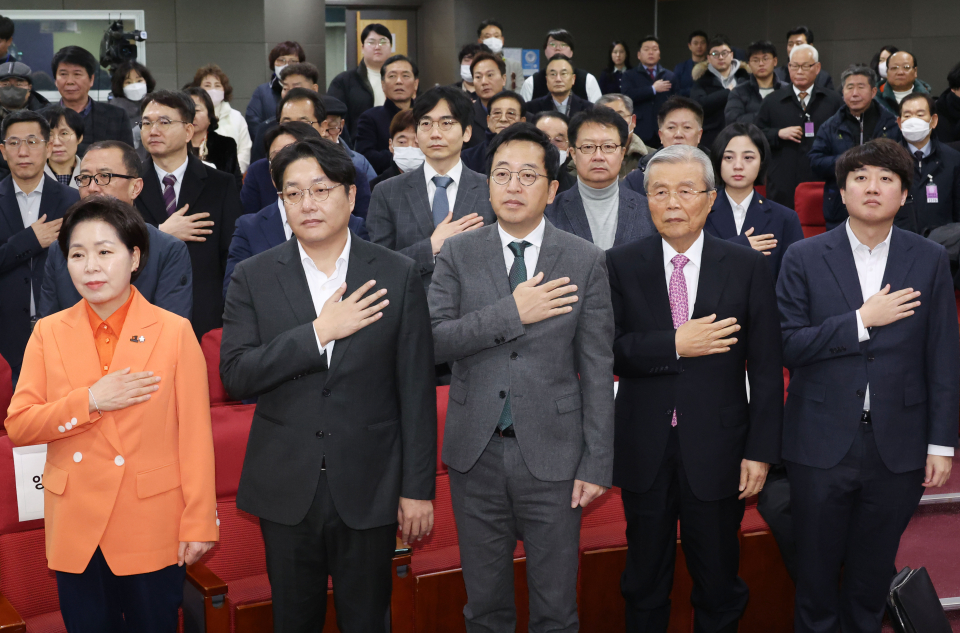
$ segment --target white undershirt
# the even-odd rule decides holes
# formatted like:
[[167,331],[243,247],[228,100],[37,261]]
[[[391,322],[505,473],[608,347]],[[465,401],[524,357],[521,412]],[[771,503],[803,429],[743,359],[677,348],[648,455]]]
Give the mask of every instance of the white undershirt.
[[[345,246],[337,260],[334,274],[330,277],[318,269],[301,244],[297,242],[302,265],[316,314],[319,315],[325,303],[346,280],[352,238],[348,230]],[[322,345],[314,328],[315,335],[320,353],[326,355],[328,370],[331,366],[331,361],[335,340],[329,341],[326,346]]]
[[373,90],[374,102],[374,107],[384,105],[385,101],[385,95],[382,86],[382,81],[379,69],[375,71],[367,67],[367,72],[368,80]]

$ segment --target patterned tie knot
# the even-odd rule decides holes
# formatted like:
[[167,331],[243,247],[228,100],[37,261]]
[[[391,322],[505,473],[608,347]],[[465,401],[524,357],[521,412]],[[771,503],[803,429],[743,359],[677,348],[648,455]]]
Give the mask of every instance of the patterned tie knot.
[[436,175],[431,179],[438,189],[446,189],[449,185],[453,183],[453,179],[448,176],[444,176]]
[[176,176],[172,175],[173,174],[169,174],[163,177],[162,183],[166,187],[171,187],[175,185],[176,181]]
[[516,258],[523,259],[524,257],[524,249],[532,245],[525,241],[518,242],[514,241],[509,243],[508,247]]
[[682,270],[685,266],[690,260],[685,256],[681,254],[676,254],[671,260],[676,270]]
[[806,97],[808,93],[804,91],[800,91],[798,96],[800,101],[802,102]]
[[919,162],[922,162],[924,156],[922,151],[918,150],[919,151],[914,152],[914,156],[916,157]]

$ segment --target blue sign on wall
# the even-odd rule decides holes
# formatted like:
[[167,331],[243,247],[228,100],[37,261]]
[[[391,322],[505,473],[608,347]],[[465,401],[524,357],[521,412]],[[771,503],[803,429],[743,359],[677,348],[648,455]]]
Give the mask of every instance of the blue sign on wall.
[[521,59],[523,75],[526,77],[534,74],[539,71],[539,65],[540,51],[536,49],[523,49]]

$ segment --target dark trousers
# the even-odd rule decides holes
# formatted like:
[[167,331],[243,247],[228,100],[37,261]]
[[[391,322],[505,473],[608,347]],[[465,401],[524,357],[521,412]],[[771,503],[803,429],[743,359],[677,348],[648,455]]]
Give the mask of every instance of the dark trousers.
[[746,584],[738,575],[739,561],[738,533],[746,505],[734,495],[717,501],[701,501],[692,492],[684,470],[677,431],[673,428],[657,475],[651,488],[642,494],[621,490],[627,525],[626,532],[628,547],[626,567],[621,579],[621,592],[626,602],[626,630],[631,633],[663,633],[667,631],[671,606],[670,595],[673,583],[676,554],[677,521],[680,520],[681,542],[693,584],[691,600],[695,610],[694,633],[735,633],[749,594]]
[[525,466],[516,438],[493,437],[472,470],[462,473],[449,469],[452,502],[459,538],[461,561],[468,599],[464,612],[467,633],[515,633],[517,620],[514,593],[513,553],[519,538],[524,544],[529,592],[529,633],[578,631],[576,586],[577,582],[581,508],[571,509],[573,481],[546,482],[535,478]]
[[785,466],[782,464],[771,467],[762,489],[758,496],[757,510],[768,525],[777,543],[783,561],[790,577],[796,584],[798,559],[793,519],[790,504],[790,486]]
[[871,424],[861,424],[859,431],[846,456],[833,468],[823,469],[787,462],[799,559],[794,630],[798,633],[874,633],[880,631],[885,602],[895,570],[895,559],[901,537],[923,494],[924,469],[902,473],[893,473],[884,465],[879,454]]
[[338,515],[329,490],[326,474],[322,471],[315,498],[305,518],[298,524],[290,526],[260,519],[264,539],[268,577],[272,588],[274,633],[318,633],[322,631],[326,614],[328,577],[333,579],[337,626],[344,633],[386,633],[392,585],[392,558],[396,548],[396,523],[358,531],[347,526]]
[[110,569],[101,551],[98,547],[86,569],[78,574],[57,571],[56,576],[61,612],[68,633],[175,633],[178,623],[178,609],[182,601],[186,567],[172,565],[153,572],[118,577]]

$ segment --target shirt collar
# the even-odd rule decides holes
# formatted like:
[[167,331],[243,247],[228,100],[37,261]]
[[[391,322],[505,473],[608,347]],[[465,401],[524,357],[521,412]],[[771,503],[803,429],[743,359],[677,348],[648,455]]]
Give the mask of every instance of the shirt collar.
[[851,247],[854,252],[861,246],[871,252],[884,245],[888,248],[892,237],[892,224],[890,230],[884,240],[877,245],[874,249],[870,249],[860,242],[850,227],[849,219],[844,223],[847,236],[850,243]]
[[[462,160],[458,160],[457,164],[447,172],[446,176],[450,176],[458,187],[462,173],[463,165]],[[423,164],[425,177],[428,184],[430,184],[434,176],[438,175],[438,172],[425,160]]]
[[169,174],[171,174],[176,177],[176,184],[182,184],[184,175],[190,158],[188,156],[181,165],[172,172],[167,172],[160,168],[158,164],[154,161],[154,166],[160,180],[162,187],[162,179]]
[[[702,228],[700,234],[691,246],[683,255],[689,259],[690,262],[699,269],[701,264],[704,241],[704,233]],[[665,263],[670,262],[678,253],[669,243],[662,239],[664,258]]]
[[130,290],[130,295],[125,303],[106,319],[101,319],[93,309],[88,302],[84,301],[91,329],[95,334],[105,323],[114,335],[119,335],[123,328],[124,323],[137,291],[135,287],[131,283]]
[[556,100],[551,94],[551,100],[552,98],[554,102],[560,106],[564,106],[569,103],[572,92],[568,94],[568,96],[562,101],[556,101]]
[[806,90],[802,91],[795,86],[796,85],[790,84],[799,101],[800,98],[800,92],[806,92],[806,98],[809,100],[812,96],[814,86],[812,85],[808,88]]
[[277,203],[283,226],[288,226],[289,224],[286,213],[284,204],[279,198]]
[[731,208],[735,208],[739,207],[744,209],[744,210],[748,209],[752,201],[754,194],[753,189],[744,200],[739,204],[734,201],[730,196],[728,192],[724,188],[724,192],[730,204]]
[[545,219],[542,218],[538,226],[525,237],[518,239],[506,232],[502,227],[498,221],[497,226],[502,248],[507,248],[507,245],[512,242],[525,241],[540,250],[545,232]]
[[[89,115],[92,108],[93,99],[88,96],[88,100],[87,103],[82,111],[78,113],[81,117],[85,117]],[[64,104],[63,98],[61,98],[59,105],[64,108],[69,107]]]
[[907,142],[911,155],[918,151],[921,151],[925,159],[931,154],[932,148],[931,136],[928,140],[926,145],[922,148],[915,145],[911,143]]
[[23,191],[19,186],[15,179],[11,178],[14,187],[15,195],[19,195],[21,194],[26,196],[37,195],[42,195],[44,183],[46,176],[40,178],[40,180],[36,188],[29,194]]
[[[347,238],[343,250],[337,259],[335,267],[335,274],[329,278],[339,275],[343,267],[347,264],[351,246],[352,238],[349,230],[347,230]],[[318,270],[315,263],[305,251],[298,238],[297,244],[302,264],[311,266],[316,270]]]

